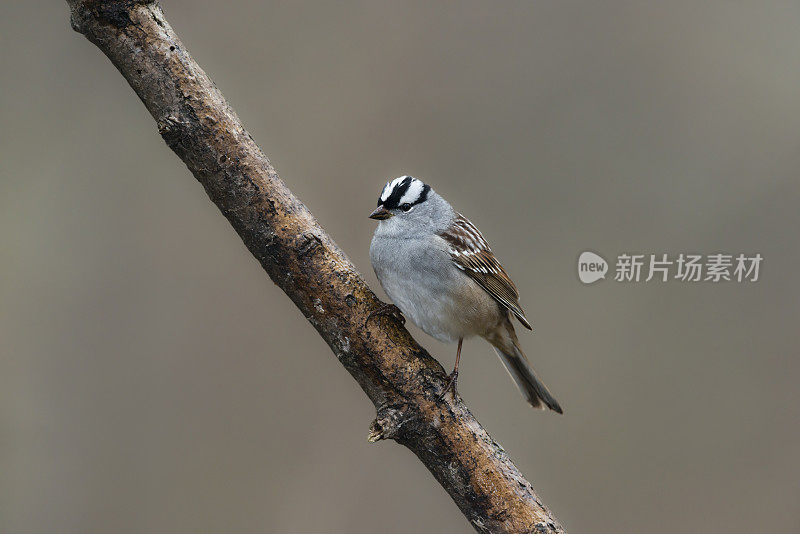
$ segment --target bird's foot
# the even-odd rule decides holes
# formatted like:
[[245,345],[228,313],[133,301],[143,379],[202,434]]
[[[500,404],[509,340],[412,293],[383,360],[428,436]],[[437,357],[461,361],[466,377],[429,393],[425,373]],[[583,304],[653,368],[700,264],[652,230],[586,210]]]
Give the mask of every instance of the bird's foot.
[[439,397],[440,400],[444,399],[448,392],[452,390],[453,398],[455,399],[457,392],[457,388],[458,370],[456,369],[448,376],[447,383],[445,387]]
[[405,325],[405,318],[399,308],[393,304],[385,303],[376,309],[370,312],[365,321],[365,326],[373,317],[384,316],[390,316],[397,320],[401,325]]

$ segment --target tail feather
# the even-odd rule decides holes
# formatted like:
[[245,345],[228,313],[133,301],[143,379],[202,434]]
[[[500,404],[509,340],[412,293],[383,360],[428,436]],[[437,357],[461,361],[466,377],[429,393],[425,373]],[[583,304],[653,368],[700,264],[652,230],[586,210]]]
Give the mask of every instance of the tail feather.
[[546,407],[560,414],[563,413],[561,406],[542,382],[538,378],[527,358],[520,348],[519,344],[513,325],[508,319],[503,326],[486,338],[493,346],[496,352],[523,395],[531,406],[542,409]]
[[516,346],[513,354],[509,354],[500,349],[495,347],[496,352],[528,403],[535,408],[544,409],[546,407],[562,415],[563,411],[558,401],[552,395],[544,384],[538,378],[533,368],[528,361],[525,355]]

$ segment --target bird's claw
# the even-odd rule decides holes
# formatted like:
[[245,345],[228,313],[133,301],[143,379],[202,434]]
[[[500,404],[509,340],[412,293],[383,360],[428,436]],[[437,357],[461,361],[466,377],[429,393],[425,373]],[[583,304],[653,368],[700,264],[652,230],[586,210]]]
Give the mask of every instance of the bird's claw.
[[449,391],[452,391],[454,400],[457,394],[457,386],[458,370],[454,370],[450,375],[448,375],[447,383],[441,394],[439,396],[439,400],[443,400]]

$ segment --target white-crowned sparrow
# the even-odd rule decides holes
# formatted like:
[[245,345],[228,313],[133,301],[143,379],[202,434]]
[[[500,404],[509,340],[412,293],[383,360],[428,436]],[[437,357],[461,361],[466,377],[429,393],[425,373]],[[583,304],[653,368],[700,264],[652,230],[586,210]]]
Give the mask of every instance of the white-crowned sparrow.
[[527,401],[535,407],[562,413],[560,405],[538,378],[520,347],[511,319],[512,313],[525,328],[532,329],[518,301],[519,295],[517,289],[477,228],[424,182],[409,176],[402,176],[387,183],[370,218],[379,220],[370,248],[371,263],[384,290],[398,308],[426,333],[443,342],[458,342],[455,367],[445,392],[451,388],[455,392],[461,348],[464,337],[481,336],[492,345]]

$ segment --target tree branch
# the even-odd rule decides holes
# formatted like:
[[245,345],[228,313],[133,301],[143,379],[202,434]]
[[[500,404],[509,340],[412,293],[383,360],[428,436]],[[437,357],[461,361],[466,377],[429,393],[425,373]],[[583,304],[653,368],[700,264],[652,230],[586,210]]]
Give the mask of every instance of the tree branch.
[[163,16],[159,4],[145,0],[68,0],[73,28],[100,48],[127,80],[157,122],[159,132],[169,147],[182,159],[272,279],[291,298],[376,406],[377,416],[370,428],[368,440],[392,439],[412,450],[449,494],[478,532],[513,532],[560,533],[564,531],[502,449],[477,422],[461,401],[438,400],[446,381],[442,367],[392,318],[366,319],[381,304],[342,251],[324,231],[306,207],[287,188],[218,89],[190,55]]

